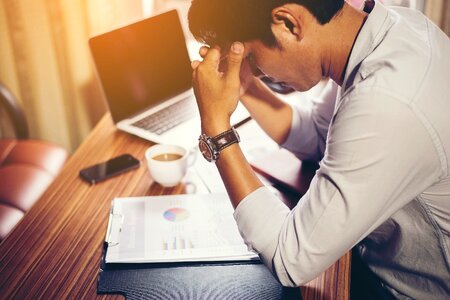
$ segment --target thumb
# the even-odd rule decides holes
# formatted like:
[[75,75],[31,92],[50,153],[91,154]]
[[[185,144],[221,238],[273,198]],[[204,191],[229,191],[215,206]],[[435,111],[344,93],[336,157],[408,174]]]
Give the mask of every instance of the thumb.
[[239,79],[240,69],[244,54],[244,46],[242,43],[238,42],[234,42],[231,47],[229,53],[227,60],[228,66],[227,73],[226,71],[226,76],[227,80],[234,80]]

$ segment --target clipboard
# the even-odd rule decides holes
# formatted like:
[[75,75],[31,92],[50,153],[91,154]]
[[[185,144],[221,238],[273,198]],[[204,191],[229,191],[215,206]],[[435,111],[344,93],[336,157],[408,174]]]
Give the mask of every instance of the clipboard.
[[254,252],[249,251],[242,238],[233,217],[233,209],[226,193],[217,193],[213,194],[195,194],[115,198],[112,203],[105,241],[108,246],[108,251],[105,257],[105,263],[154,263],[200,261],[204,262],[215,261],[226,261],[259,260],[258,255]]
[[193,262],[181,263],[113,264],[106,264],[104,259],[108,244],[104,242],[97,285],[97,294],[120,294],[129,299],[193,299],[198,300],[221,299],[271,299],[275,300],[282,299],[301,299],[300,288],[286,288],[279,284],[266,267],[259,261],[238,262],[202,263]]
[[207,261],[193,261],[150,263],[106,263],[105,259],[109,250],[119,245],[119,238],[125,218],[123,214],[117,214],[112,207],[110,213],[110,217],[103,247],[98,279],[97,294],[121,294],[130,299],[273,299],[301,299],[300,288],[283,288],[269,271],[259,260]]

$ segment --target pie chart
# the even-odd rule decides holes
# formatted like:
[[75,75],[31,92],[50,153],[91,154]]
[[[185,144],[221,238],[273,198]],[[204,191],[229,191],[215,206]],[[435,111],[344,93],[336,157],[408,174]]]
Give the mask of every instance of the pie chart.
[[189,218],[190,214],[189,211],[183,208],[179,208],[175,207],[176,208],[171,208],[167,210],[163,213],[164,218],[169,221],[172,222],[180,222],[185,220]]

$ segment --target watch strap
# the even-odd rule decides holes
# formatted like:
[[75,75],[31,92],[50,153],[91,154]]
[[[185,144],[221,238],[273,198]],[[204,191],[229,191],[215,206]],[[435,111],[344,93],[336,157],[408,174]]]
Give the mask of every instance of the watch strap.
[[230,129],[212,138],[216,145],[219,152],[221,151],[232,144],[240,142],[240,138],[239,135],[234,127],[231,127]]

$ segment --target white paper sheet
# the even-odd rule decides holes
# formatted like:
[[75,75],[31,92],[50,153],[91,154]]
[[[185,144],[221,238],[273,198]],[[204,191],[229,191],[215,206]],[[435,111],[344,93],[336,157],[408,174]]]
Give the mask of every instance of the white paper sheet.
[[184,261],[212,261],[247,260],[259,259],[255,253],[248,251],[238,231],[233,215],[233,210],[228,196],[224,193],[218,194],[154,196],[127,198],[116,198],[113,202],[107,236],[108,248],[106,258],[107,263],[171,262]]

